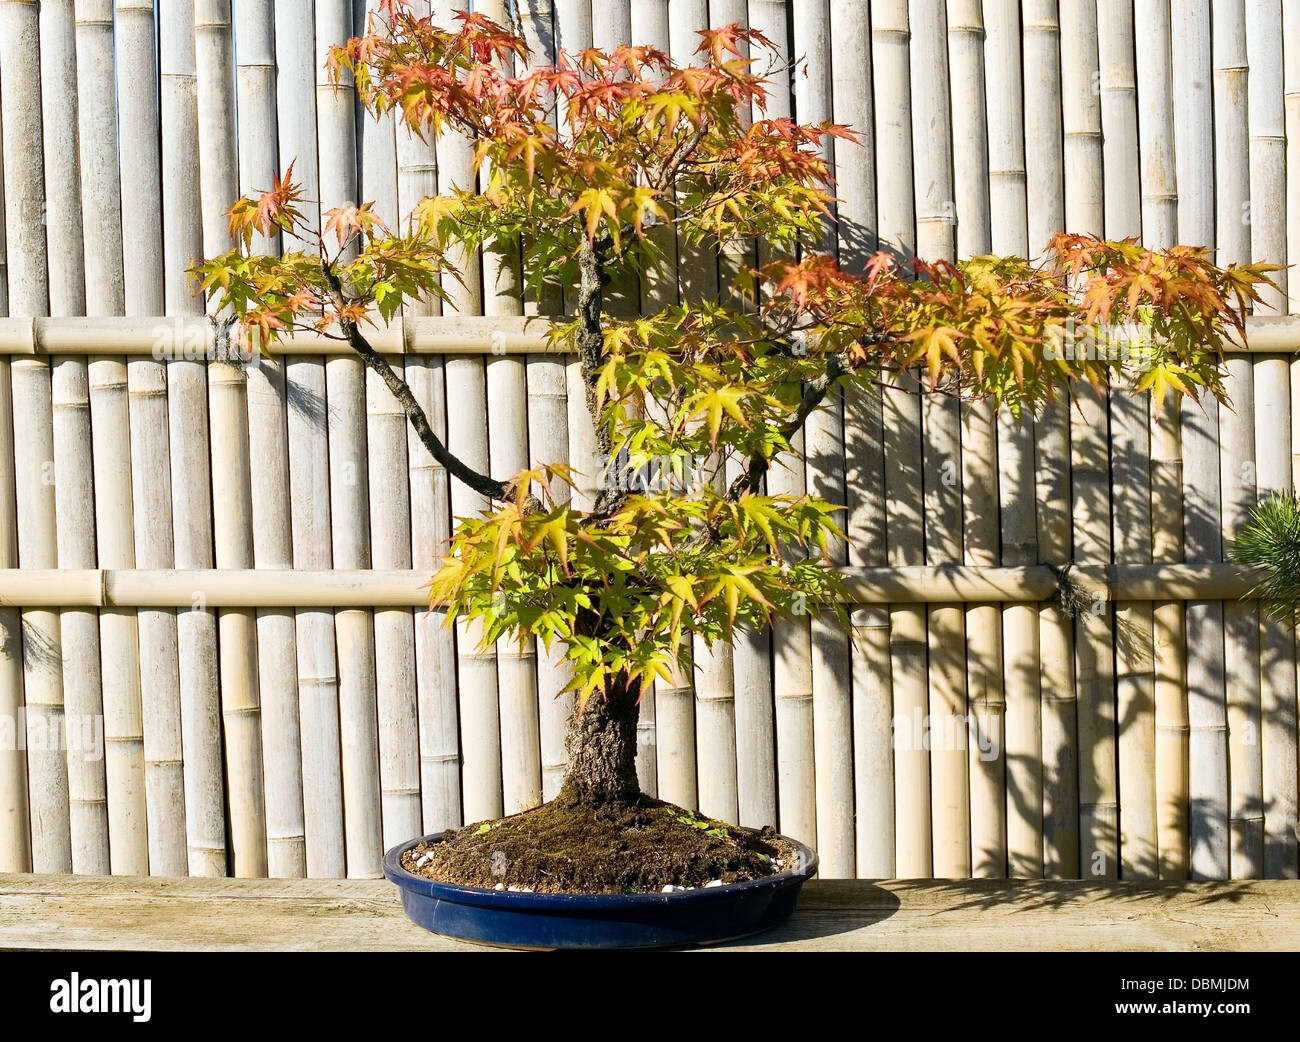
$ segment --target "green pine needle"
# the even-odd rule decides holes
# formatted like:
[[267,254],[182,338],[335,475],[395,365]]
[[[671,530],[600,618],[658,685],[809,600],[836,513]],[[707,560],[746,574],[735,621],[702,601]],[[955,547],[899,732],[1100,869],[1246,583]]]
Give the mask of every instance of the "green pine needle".
[[1232,560],[1239,564],[1263,569],[1265,576],[1252,592],[1271,616],[1292,619],[1300,608],[1300,498],[1289,494],[1275,493],[1255,507],[1231,549]]

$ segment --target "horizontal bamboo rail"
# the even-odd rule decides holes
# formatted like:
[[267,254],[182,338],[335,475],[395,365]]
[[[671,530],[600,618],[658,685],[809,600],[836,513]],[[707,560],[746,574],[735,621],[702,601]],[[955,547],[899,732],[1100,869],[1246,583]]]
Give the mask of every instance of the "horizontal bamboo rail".
[[[365,608],[426,606],[429,572],[417,569],[254,570],[250,569],[155,570],[149,569],[0,569],[0,605],[28,608],[60,607],[139,608]],[[1005,602],[1047,601],[1056,597],[1060,584],[1057,571],[1048,565],[1016,567],[943,565],[843,569],[850,604]],[[1068,579],[1086,602],[1162,598],[1166,600],[1219,600],[1246,596],[1258,578],[1248,570],[1230,564],[1153,564],[1070,569]]]
[[[217,328],[204,316],[120,317],[0,317],[0,356],[47,355],[151,356],[159,360],[200,360],[230,357],[219,352]],[[365,334],[372,345],[383,354],[454,355],[515,355],[556,353],[545,335],[551,320],[543,316],[464,316],[406,316],[374,327]],[[1225,345],[1229,353],[1270,354],[1300,354],[1300,316],[1261,316],[1248,319],[1246,344],[1232,337]],[[302,330],[276,343],[269,352],[272,357],[306,355],[347,355],[351,349],[343,340]]]

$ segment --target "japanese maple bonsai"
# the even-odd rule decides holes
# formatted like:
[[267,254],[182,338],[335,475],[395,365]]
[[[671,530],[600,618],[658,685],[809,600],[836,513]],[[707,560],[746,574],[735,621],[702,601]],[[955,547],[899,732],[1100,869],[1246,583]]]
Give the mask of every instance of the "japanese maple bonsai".
[[[847,386],[913,379],[934,391],[1030,414],[1074,384],[1221,398],[1222,338],[1238,331],[1267,267],[1216,267],[1202,248],[1145,249],[1137,244],[1062,234],[1039,261],[982,257],[960,263],[900,263],[882,252],[861,271],[845,271],[823,252],[835,200],[823,142],[857,148],[848,127],[764,118],[765,65],[780,69],[775,49],[760,33],[732,26],[703,32],[695,64],[683,65],[649,46],[586,50],[532,70],[523,36],[476,13],[445,29],[389,0],[361,36],[332,53],[334,75],[352,78],[364,106],[433,139],[449,131],[473,140],[477,185],[420,201],[399,228],[386,228],[369,204],[329,210],[320,233],[306,227],[290,175],[229,211],[235,249],[198,265],[203,283],[266,346],[301,328],[343,339],[384,380],[435,461],[493,504],[482,516],[459,519],[431,596],[450,616],[480,620],[484,647],[506,638],[560,645],[579,708],[571,726],[567,778],[554,801],[512,818],[466,826],[408,864],[445,880],[533,889],[623,891],[741,880],[787,869],[780,839],[708,820],[641,795],[634,763],[639,695],[656,678],[690,674],[692,645],[732,641],[736,629],[821,610],[842,611],[842,580],[824,558],[839,506],[813,495],[767,494],[765,478],[811,415]],[[577,357],[605,471],[590,511],[550,498],[555,483],[573,480],[563,461],[545,461],[517,476],[481,474],[447,450],[406,384],[368,340],[369,324],[397,316],[405,302],[447,295],[442,283],[457,277],[448,257],[516,247],[528,293],[562,292],[568,314],[545,320],[552,346]],[[725,244],[762,242],[767,264],[744,265],[716,299],[682,298],[653,314],[615,318],[603,303],[610,280],[647,275],[659,266],[664,233],[708,256]],[[1122,351],[1075,349],[1087,330],[1139,322],[1149,335]],[[279,232],[291,246],[278,256],[257,256],[252,237]],[[562,842],[566,855],[542,865],[528,854]],[[676,480],[637,485],[649,467]],[[509,848],[509,858],[487,870],[492,852]]]

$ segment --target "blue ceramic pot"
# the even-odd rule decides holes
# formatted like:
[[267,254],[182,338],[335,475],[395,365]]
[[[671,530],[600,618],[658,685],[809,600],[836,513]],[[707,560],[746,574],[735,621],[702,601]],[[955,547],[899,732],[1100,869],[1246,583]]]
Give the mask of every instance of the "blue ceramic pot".
[[389,850],[384,859],[385,876],[400,888],[405,913],[417,924],[439,935],[482,944],[529,949],[608,949],[704,945],[751,935],[783,922],[793,912],[801,886],[817,872],[818,858],[810,848],[787,838],[799,852],[794,867],[763,878],[709,888],[653,894],[613,895],[584,895],[507,892],[440,883],[408,872],[401,864],[402,855],[417,844],[441,842],[440,834],[410,840]]

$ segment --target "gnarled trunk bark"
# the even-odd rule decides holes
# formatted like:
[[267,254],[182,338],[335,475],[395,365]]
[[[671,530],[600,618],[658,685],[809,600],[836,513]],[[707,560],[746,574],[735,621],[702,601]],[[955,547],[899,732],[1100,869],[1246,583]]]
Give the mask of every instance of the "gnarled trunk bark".
[[635,766],[639,685],[617,682],[606,693],[594,692],[588,699],[583,709],[572,718],[567,736],[568,772],[557,799],[564,803],[590,806],[627,805],[635,802],[640,795]]

